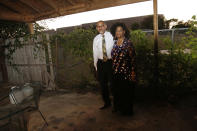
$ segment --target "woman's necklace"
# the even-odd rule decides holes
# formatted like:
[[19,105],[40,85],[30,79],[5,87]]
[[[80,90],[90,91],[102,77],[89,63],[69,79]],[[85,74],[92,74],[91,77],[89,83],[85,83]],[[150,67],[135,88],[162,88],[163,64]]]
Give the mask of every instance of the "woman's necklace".
[[122,45],[124,39],[120,39],[122,40],[118,40],[117,43],[118,46]]

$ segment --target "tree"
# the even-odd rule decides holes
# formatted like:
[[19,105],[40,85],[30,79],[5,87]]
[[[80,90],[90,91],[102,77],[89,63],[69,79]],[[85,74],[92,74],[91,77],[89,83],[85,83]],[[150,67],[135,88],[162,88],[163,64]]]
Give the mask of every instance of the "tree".
[[135,30],[140,29],[140,24],[136,22],[131,25],[131,30]]
[[188,21],[189,22],[178,21],[177,24],[172,27],[173,28],[190,28],[191,26],[190,22]]
[[[142,24],[141,28],[144,29],[152,29],[153,31],[153,15],[151,15],[147,17],[143,20],[141,26]],[[167,28],[166,25],[166,21],[164,16],[162,15],[158,15],[158,28],[161,29],[166,29]]]
[[195,58],[197,58],[197,36],[196,38],[197,32],[197,19],[195,15],[194,15],[191,20],[190,20],[187,22],[189,26],[188,31],[186,33],[186,37],[183,38],[183,40],[186,44],[187,42],[186,47],[192,50],[192,56]]
[[173,18],[169,20],[168,20],[164,23],[166,23],[166,28],[170,29],[172,25],[175,25],[178,21],[178,19]]

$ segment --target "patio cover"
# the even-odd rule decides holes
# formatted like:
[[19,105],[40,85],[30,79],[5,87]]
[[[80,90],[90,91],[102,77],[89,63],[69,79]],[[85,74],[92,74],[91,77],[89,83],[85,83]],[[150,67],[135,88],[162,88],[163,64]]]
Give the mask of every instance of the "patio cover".
[[26,22],[33,22],[44,19],[73,14],[76,13],[82,12],[99,9],[110,7],[123,5],[146,1],[150,1],[148,0],[0,0],[0,19],[5,20],[15,21]]

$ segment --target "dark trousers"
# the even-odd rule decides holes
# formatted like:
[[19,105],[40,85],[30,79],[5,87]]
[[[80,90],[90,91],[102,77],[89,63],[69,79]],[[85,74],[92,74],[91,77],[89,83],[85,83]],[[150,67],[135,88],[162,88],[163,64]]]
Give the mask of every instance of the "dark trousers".
[[113,99],[114,97],[113,101],[114,109],[121,112],[122,113],[126,115],[131,115],[133,112],[133,104],[134,94],[135,84],[129,81],[130,80],[125,80],[123,79],[124,77],[120,75],[114,75],[113,78],[113,89],[112,87],[113,95]]
[[[112,60],[109,60],[105,62],[99,59],[97,63],[97,68],[98,78],[101,88],[101,92],[103,100],[105,105],[107,105],[111,104],[110,95],[109,90],[111,89],[112,79]],[[108,84],[109,82],[109,86]]]

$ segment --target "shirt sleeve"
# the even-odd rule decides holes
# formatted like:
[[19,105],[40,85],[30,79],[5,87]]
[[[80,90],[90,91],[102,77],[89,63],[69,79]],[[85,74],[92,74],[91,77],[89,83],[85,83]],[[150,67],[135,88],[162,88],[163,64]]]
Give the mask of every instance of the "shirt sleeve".
[[115,42],[111,33],[109,32],[108,36],[109,40],[108,43],[109,41],[108,55],[109,53],[108,57],[111,58],[113,46],[114,46],[114,42]]
[[98,49],[96,47],[96,43],[94,38],[93,43],[93,56],[94,62],[94,66],[97,72],[97,66],[98,56],[96,55],[98,55],[97,51]]
[[130,43],[129,46],[129,55],[131,59],[131,73],[130,71],[131,75],[131,79],[134,83],[135,82],[137,81],[136,76],[136,54],[134,46]]
[[114,39],[111,33],[110,34],[109,32],[111,40],[111,44],[114,45],[115,40]]

